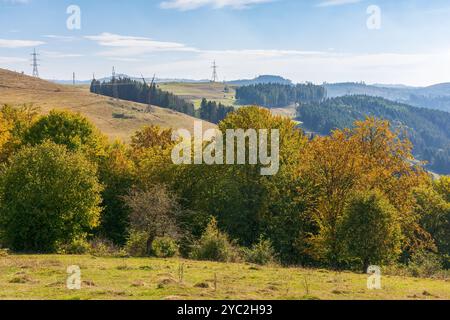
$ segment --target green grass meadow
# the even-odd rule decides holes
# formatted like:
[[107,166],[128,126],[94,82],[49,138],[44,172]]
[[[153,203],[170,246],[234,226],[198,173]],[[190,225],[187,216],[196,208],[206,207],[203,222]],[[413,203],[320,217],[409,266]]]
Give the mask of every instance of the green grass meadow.
[[[450,299],[450,282],[443,280],[423,279],[392,276],[382,276],[382,290],[367,290],[367,275],[348,272],[336,272],[318,269],[282,268],[277,266],[263,267],[247,264],[227,264],[176,259],[96,257],[88,255],[79,256],[61,255],[8,255],[0,258],[0,299],[101,300],[123,299],[142,300],[215,300],[244,299],[257,300],[268,299],[307,300],[311,299],[342,300],[347,299],[370,300],[392,299],[409,300]],[[68,290],[66,284],[68,276],[66,267],[77,264],[81,269],[81,290]]]

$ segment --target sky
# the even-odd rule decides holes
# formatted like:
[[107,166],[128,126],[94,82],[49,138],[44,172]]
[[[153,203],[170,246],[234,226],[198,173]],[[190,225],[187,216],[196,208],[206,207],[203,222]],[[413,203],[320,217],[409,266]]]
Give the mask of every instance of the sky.
[[363,81],[367,83],[401,84],[421,86],[450,81],[450,2],[446,0],[181,0],[0,0],[0,67],[31,74],[30,53],[36,48],[40,59],[40,77],[48,79],[71,79],[74,71],[77,79],[83,80],[110,75],[113,65],[120,74],[150,77],[155,74],[158,78],[210,79],[212,74],[211,64],[217,61],[219,80],[245,79],[265,74],[281,75],[296,82],[346,82]]

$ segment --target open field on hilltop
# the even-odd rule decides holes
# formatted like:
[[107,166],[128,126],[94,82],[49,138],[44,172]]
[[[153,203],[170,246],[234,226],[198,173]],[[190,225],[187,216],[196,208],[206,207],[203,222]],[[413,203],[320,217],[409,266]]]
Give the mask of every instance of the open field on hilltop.
[[[90,93],[87,86],[60,85],[6,70],[0,68],[0,105],[7,104],[15,105],[32,104],[40,108],[43,114],[53,109],[64,109],[83,114],[90,120],[106,135],[112,139],[119,139],[127,142],[133,133],[146,125],[152,124],[167,128],[185,128],[191,130],[196,119],[187,115],[170,110],[153,106],[150,112],[144,112],[148,106],[142,104],[119,100]],[[205,129],[215,125],[204,122]]]
[[[170,259],[138,258],[101,258],[92,256],[34,255],[12,255],[0,257],[0,299],[165,299],[188,300],[192,299],[215,300],[240,299],[289,299],[293,300],[316,299],[450,299],[450,282],[442,280],[421,279],[389,276],[382,277],[383,290],[368,290],[366,286],[367,276],[348,272],[339,273],[325,270],[271,267],[259,267],[247,264],[228,264]],[[73,291],[66,288],[67,275],[66,270],[69,265],[78,265],[81,269],[82,289]],[[178,276],[180,265],[184,265],[184,276],[182,282]]]
[[270,108],[271,113],[275,115],[291,118],[295,118],[297,115],[297,111],[295,105],[291,105],[286,107],[280,108]]
[[202,83],[161,83],[157,85],[163,90],[170,92],[181,97],[186,100],[190,101],[194,103],[196,107],[199,107],[203,98],[209,100],[218,102],[228,106],[234,106],[236,102],[235,97],[235,89],[233,86],[229,86],[229,92],[227,93],[224,92],[225,84],[221,83],[215,83],[206,82]]
[[[162,90],[168,91],[194,103],[197,108],[199,107],[203,98],[230,106],[238,108],[243,106],[238,104],[235,98],[235,90],[236,86],[229,86],[230,91],[227,93],[223,93],[225,85],[222,83],[161,83],[163,84],[158,84]],[[294,105],[290,105],[282,108],[271,108],[269,109],[273,114],[291,118],[296,118],[296,110]]]

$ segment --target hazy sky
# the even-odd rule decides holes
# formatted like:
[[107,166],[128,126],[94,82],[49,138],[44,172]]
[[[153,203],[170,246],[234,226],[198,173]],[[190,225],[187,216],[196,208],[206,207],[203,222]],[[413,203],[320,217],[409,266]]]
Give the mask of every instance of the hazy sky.
[[[136,76],[143,74],[148,77],[155,74],[160,78],[210,79],[212,60],[218,61],[220,79],[250,78],[262,74],[278,74],[298,82],[309,81],[320,83],[324,82],[363,81],[370,83],[425,85],[441,82],[450,82],[450,4],[448,0],[143,0],[0,0],[0,67],[31,74],[30,53],[35,47],[42,58],[40,69],[41,77],[52,79],[70,79],[75,70],[78,79],[90,79],[93,73],[98,77],[109,75],[114,64],[118,72]],[[69,29],[67,7],[77,5],[81,10],[81,29]],[[381,20],[376,17],[379,7]]]

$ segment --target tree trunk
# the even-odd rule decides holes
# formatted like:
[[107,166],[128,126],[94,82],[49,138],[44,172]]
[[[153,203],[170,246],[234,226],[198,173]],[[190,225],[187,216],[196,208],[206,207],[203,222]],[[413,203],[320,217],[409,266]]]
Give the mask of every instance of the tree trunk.
[[363,272],[364,274],[368,272],[368,269],[370,265],[369,259],[364,259],[363,264]]
[[147,255],[151,255],[152,251],[152,244],[153,242],[156,237],[155,233],[150,233],[148,238],[147,241],[147,246],[146,250]]

